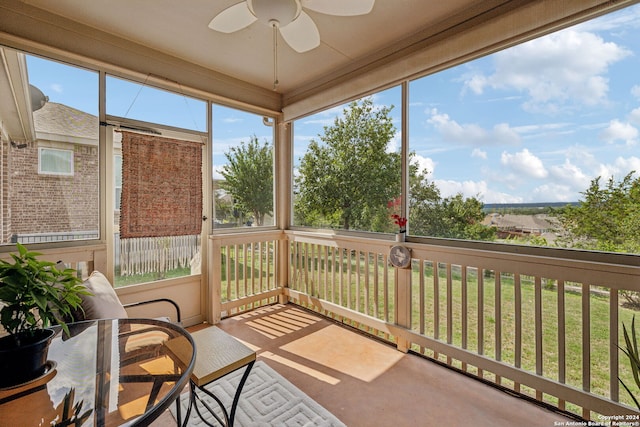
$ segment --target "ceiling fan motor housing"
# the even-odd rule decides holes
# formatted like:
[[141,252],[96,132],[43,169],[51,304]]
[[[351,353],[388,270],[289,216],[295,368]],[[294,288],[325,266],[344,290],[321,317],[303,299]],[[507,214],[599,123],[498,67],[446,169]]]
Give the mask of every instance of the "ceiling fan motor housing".
[[248,7],[253,15],[262,22],[271,26],[275,23],[278,27],[283,27],[289,24],[299,16],[302,8],[299,0],[247,0]]

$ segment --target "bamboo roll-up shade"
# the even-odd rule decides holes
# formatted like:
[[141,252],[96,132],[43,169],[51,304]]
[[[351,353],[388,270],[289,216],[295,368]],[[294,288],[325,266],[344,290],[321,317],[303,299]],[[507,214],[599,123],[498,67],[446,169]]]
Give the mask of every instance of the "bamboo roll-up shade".
[[123,152],[122,171],[123,177],[120,216],[120,239],[132,238],[200,235],[202,225],[202,143],[122,131],[122,148]]

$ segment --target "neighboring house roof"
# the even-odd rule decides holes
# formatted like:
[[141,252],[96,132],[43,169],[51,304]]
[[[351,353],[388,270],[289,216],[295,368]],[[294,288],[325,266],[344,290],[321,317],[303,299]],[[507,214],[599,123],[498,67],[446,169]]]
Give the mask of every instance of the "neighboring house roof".
[[503,215],[494,213],[487,216],[483,222],[486,225],[491,225],[495,226],[500,230],[515,229],[532,231],[543,232],[554,228],[553,220],[544,215],[527,215],[505,214]]
[[43,107],[33,113],[34,124],[36,131],[37,138],[47,140],[89,144],[97,144],[99,134],[98,117],[65,105],[53,102],[47,102]]

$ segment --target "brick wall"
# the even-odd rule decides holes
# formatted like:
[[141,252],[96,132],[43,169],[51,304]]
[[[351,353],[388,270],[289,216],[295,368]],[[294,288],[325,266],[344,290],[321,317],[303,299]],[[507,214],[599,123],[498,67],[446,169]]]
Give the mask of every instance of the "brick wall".
[[[74,176],[43,175],[38,173],[38,143],[29,143],[26,148],[8,147],[11,151],[9,195],[12,221],[8,235],[21,234],[99,230],[99,163],[97,147],[93,146],[68,144],[68,148],[74,150]],[[3,233],[3,240],[8,234]]]

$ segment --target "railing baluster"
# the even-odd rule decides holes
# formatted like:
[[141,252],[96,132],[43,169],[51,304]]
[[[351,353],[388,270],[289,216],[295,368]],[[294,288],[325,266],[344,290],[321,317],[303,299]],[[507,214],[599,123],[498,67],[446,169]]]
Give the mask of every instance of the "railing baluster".
[[[583,353],[582,362],[582,376],[583,382],[582,387],[584,391],[589,392],[591,388],[591,319],[590,310],[590,284],[582,284],[582,349]],[[582,414],[584,418],[589,418],[589,410],[583,408]]]
[[[514,364],[517,368],[521,368],[522,358],[522,297],[521,278],[520,274],[514,274],[514,294],[515,326],[515,332],[514,330],[515,337]],[[515,392],[520,392],[520,384],[515,382],[514,387]]]
[[326,246],[323,247],[322,257],[323,269],[322,268],[323,274],[323,279],[322,283],[323,293],[323,299],[328,300],[328,288],[330,283],[328,279],[329,275],[328,252],[329,248]]
[[[437,341],[440,337],[440,305],[439,274],[439,264],[436,260],[432,262],[433,268],[433,278],[434,300],[434,337]],[[440,355],[436,352],[434,352],[434,358],[438,359]]]
[[352,265],[353,261],[352,256],[352,251],[347,249],[347,308],[353,308],[352,293],[352,288],[351,284],[353,283],[352,280],[353,276],[352,275]]
[[373,288],[374,300],[373,302],[374,306],[374,314],[373,312],[374,317],[379,318],[379,305],[380,301],[379,294],[379,261],[380,256],[373,252],[373,275],[374,273],[373,280],[373,284],[374,290]]
[[[495,344],[495,359],[501,362],[502,358],[501,349],[502,351],[502,298],[501,275],[501,271],[495,270],[495,287],[494,291],[495,307]],[[501,384],[501,379],[497,374],[495,380],[497,384]]]
[[[426,311],[425,306],[426,301],[425,300],[425,280],[424,261],[419,263],[419,328],[420,335],[424,335],[425,333]],[[420,346],[420,353],[423,354],[425,350],[424,346]]]
[[618,289],[610,289],[609,311],[610,315],[609,335],[610,341],[609,345],[610,369],[610,399],[617,402],[619,401],[619,383],[618,379],[619,373],[619,353],[618,349],[619,323],[619,313],[618,309],[619,305]]
[[340,248],[339,249],[339,304],[340,306],[344,306],[344,301],[343,297],[344,289],[344,250]]
[[[478,268],[478,283],[477,294],[478,302],[477,325],[477,342],[477,351],[479,355],[484,355],[484,271],[486,271],[482,268]],[[483,379],[483,370],[480,368],[478,368],[478,376]]]
[[[389,280],[389,266],[387,257],[386,253],[382,255],[383,261],[383,272],[384,276],[383,287],[384,309],[384,321],[389,322]],[[387,337],[388,339],[388,334]]]
[[[446,274],[447,284],[446,282],[447,298],[447,343],[452,344],[453,340],[453,299],[452,276],[452,266],[449,262],[446,265]],[[447,356],[447,363],[450,365],[452,360],[450,356]]]
[[354,251],[355,261],[355,278],[356,282],[355,301],[354,300],[355,306],[355,310],[359,312],[361,311],[360,304],[362,291],[361,288],[361,258],[360,251]]
[[[542,293],[541,276],[535,276],[534,286],[535,286],[534,294],[535,304],[535,340],[536,362],[536,374],[541,376],[543,373],[543,330],[542,307]],[[542,402],[542,391],[536,389],[536,398]]]
[[232,249],[230,245],[221,245],[221,251],[224,251],[224,260],[225,264],[224,273],[225,273],[226,297],[223,301],[227,301],[231,300],[232,285],[233,281],[234,273],[234,264],[232,264]]
[[[563,384],[566,383],[566,318],[565,295],[565,284],[563,280],[557,282],[557,294],[558,300],[557,305],[558,327],[558,381]],[[558,408],[564,410],[566,407],[566,402],[561,399],[558,402]]]
[[235,243],[234,248],[234,287],[234,299],[239,298],[240,294],[239,290],[240,284],[240,254],[239,245]]
[[[461,328],[462,340],[461,342],[462,348],[466,349],[468,345],[468,290],[467,275],[468,273],[466,265],[461,265]],[[467,364],[463,362],[462,365],[462,370],[467,371]]]
[[370,306],[370,263],[369,261],[371,256],[371,252],[365,252],[365,258],[366,262],[364,264],[364,278],[365,284],[364,282],[365,292],[364,299],[365,303],[364,308],[364,313],[368,315],[371,313]]

